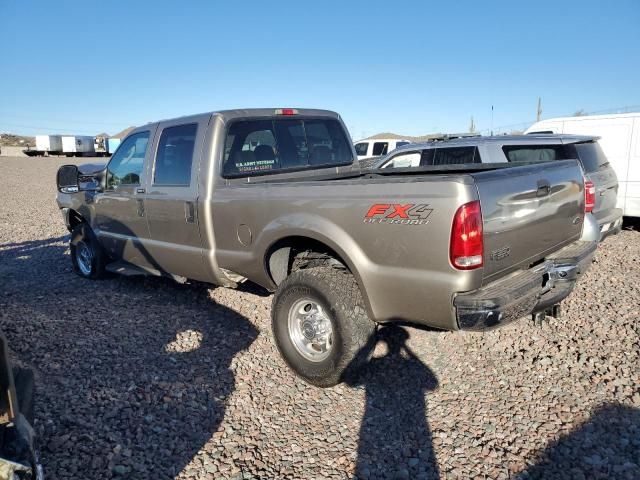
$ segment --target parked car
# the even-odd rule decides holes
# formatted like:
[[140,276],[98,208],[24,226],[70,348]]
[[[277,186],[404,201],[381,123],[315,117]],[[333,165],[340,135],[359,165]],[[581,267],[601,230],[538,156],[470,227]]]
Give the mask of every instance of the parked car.
[[599,142],[608,160],[616,173],[619,184],[617,204],[625,216],[640,217],[640,113],[554,118],[535,123],[524,133],[542,133],[590,135],[599,137]]
[[[411,143],[410,140],[404,139],[376,138],[378,139],[368,139],[355,142],[354,146],[357,156],[358,161],[360,161],[361,165],[366,166],[374,162],[374,160],[369,160],[370,159],[376,159],[387,154],[397,148],[404,145]],[[368,162],[363,163],[362,160],[368,160]]]
[[568,159],[578,159],[582,165],[594,204],[587,209],[595,217],[602,241],[608,236],[620,232],[622,225],[622,209],[615,207],[618,188],[616,173],[599,145],[598,137],[573,135],[542,135],[526,135],[479,137],[407,145],[378,161],[372,168],[403,168],[430,165],[457,165],[487,163],[534,163]]
[[576,159],[531,166],[505,162],[491,165],[470,165],[461,170],[445,165],[411,173],[385,169],[373,177],[353,167],[356,156],[347,131],[338,113],[307,109],[252,109],[215,112],[152,123],[131,131],[106,165],[88,167],[62,166],[57,173],[58,204],[71,235],[70,256],[75,273],[90,280],[112,273],[168,276],[180,281],[195,280],[231,288],[248,279],[275,293],[272,306],[272,326],[276,344],[287,363],[304,379],[315,386],[333,386],[364,359],[360,354],[374,331],[376,322],[409,322],[450,330],[483,330],[534,314],[537,318],[558,311],[557,305],[570,294],[579,276],[589,265],[597,243],[579,241],[585,214],[585,193],[582,169]]

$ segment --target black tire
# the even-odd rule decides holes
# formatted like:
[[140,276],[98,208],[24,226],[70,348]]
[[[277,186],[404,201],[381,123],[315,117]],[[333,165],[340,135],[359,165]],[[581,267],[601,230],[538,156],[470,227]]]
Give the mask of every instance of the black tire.
[[13,368],[14,383],[18,402],[19,410],[31,425],[33,425],[34,417],[34,375],[32,370],[15,367],[17,368]]
[[[348,372],[356,371],[368,358],[362,352],[375,331],[375,323],[368,317],[359,287],[352,274],[346,271],[324,266],[295,271],[280,284],[274,296],[272,307],[272,328],[277,346],[286,363],[306,382],[319,387],[331,387],[343,381]],[[328,357],[320,361],[311,361],[301,354],[296,347],[289,332],[289,312],[299,300],[308,298],[318,303],[329,318],[333,331],[333,343]]]
[[[80,223],[72,231],[70,243],[70,253],[74,272],[83,278],[96,279],[104,278],[106,273],[105,268],[107,257],[103,249],[89,225],[85,223]],[[90,268],[83,267],[82,260],[78,258],[85,246],[88,248],[91,254],[91,262],[84,262],[87,267],[90,263]]]

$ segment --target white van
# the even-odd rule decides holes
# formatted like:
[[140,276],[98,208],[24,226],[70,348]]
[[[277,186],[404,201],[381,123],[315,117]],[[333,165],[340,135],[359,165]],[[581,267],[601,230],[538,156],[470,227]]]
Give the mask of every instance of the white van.
[[401,139],[377,138],[375,139],[367,139],[356,142],[354,144],[358,160],[374,157],[380,157],[403,145],[411,143],[410,140]]
[[563,133],[600,136],[599,143],[616,173],[619,184],[617,207],[622,209],[625,216],[640,217],[640,113],[603,115],[556,118],[540,121],[528,128],[524,133]]

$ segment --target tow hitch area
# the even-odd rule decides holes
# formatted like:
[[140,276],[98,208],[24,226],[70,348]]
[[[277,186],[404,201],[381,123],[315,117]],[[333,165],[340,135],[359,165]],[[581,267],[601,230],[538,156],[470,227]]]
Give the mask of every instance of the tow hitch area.
[[541,326],[548,316],[557,319],[561,318],[562,314],[561,304],[556,304],[551,307],[543,311],[534,313],[532,314],[532,318],[534,325]]
[[7,340],[0,331],[0,476],[0,480],[40,480],[44,478],[35,443],[34,431],[31,426],[33,419],[33,375],[30,370],[11,367],[8,355]]

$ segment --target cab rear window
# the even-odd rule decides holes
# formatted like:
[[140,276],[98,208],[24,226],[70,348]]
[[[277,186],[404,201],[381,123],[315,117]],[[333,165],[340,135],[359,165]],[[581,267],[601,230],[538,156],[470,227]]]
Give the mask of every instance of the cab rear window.
[[352,164],[353,160],[351,144],[347,140],[344,130],[340,122],[333,119],[260,119],[236,121],[229,126],[225,142],[223,173],[223,177],[234,177],[269,174],[300,170]]

